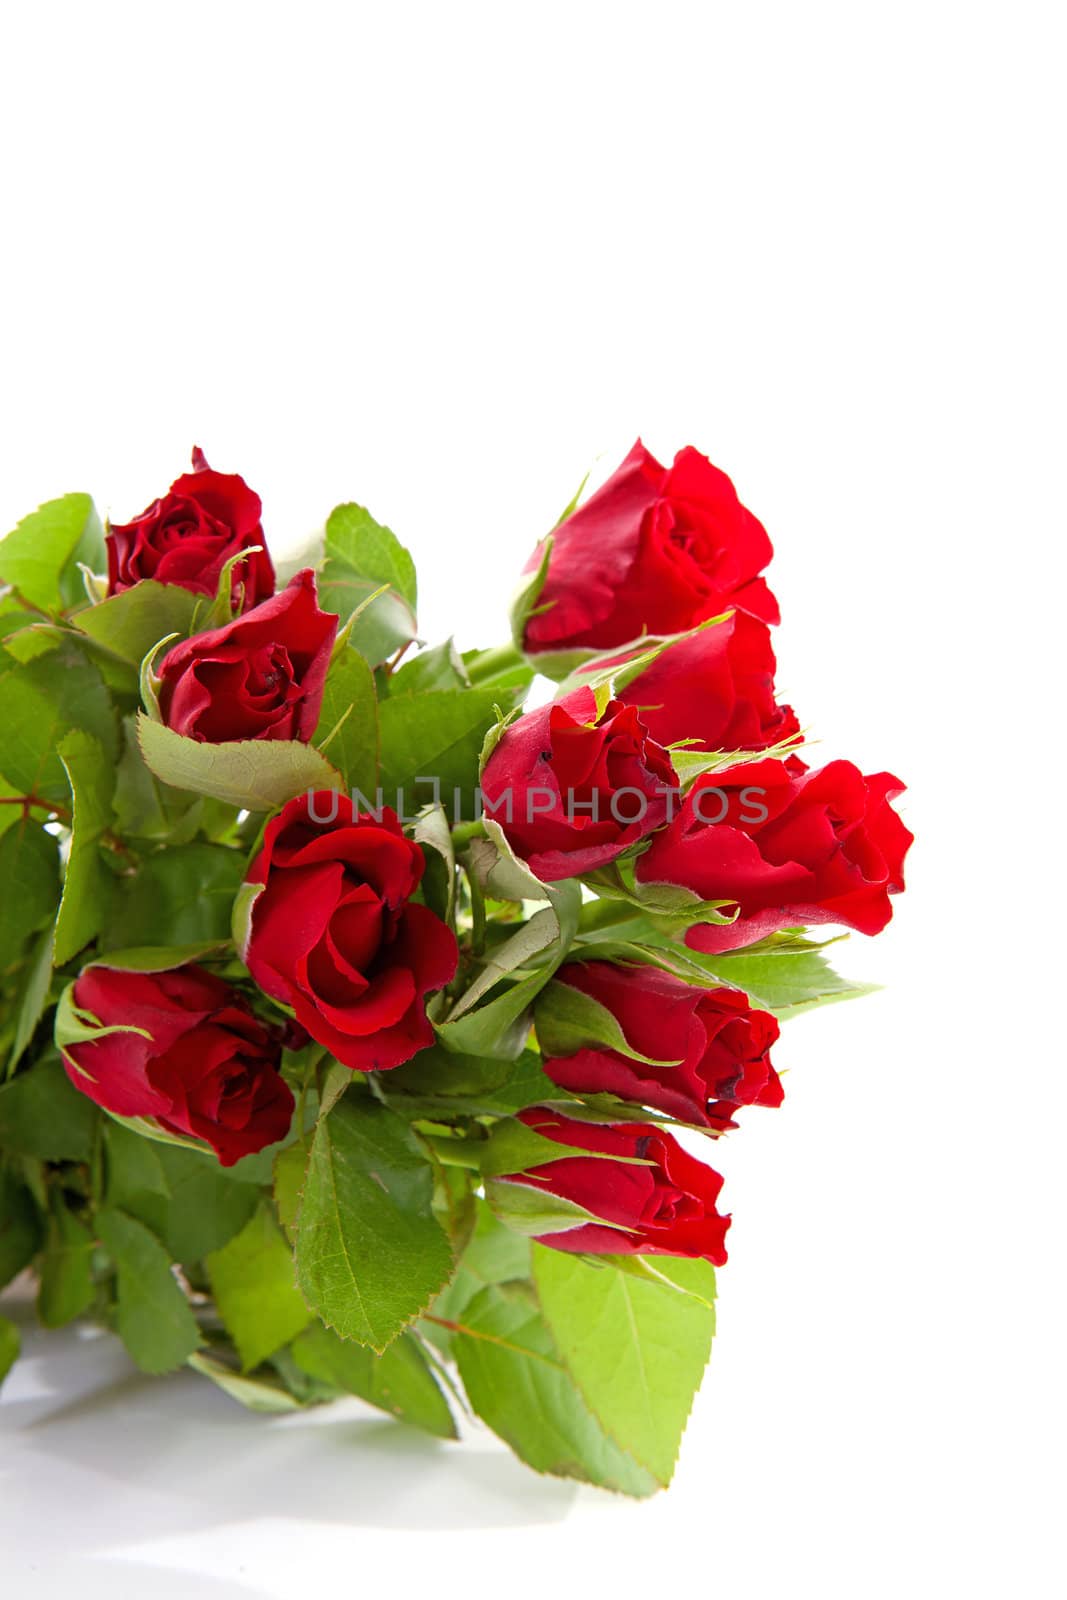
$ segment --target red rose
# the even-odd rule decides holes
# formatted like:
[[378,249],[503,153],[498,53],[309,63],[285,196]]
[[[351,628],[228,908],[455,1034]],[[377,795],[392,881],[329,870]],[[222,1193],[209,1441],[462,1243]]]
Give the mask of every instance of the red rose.
[[784,1093],[768,1052],[780,1034],[773,1015],[753,1008],[745,994],[728,988],[699,989],[653,967],[625,968],[603,961],[567,962],[556,979],[597,1001],[615,1016],[630,1048],[655,1061],[677,1062],[673,1067],[652,1066],[608,1048],[584,1048],[567,1057],[545,1057],[544,1070],[555,1083],[575,1093],[609,1093],[691,1123],[721,1129],[732,1127],[731,1115],[741,1105],[778,1106]]
[[405,837],[394,813],[383,808],[381,821],[355,811],[349,798],[329,790],[293,799],[266,827],[263,847],[250,868],[248,883],[265,885],[252,906],[250,929],[243,956],[254,979],[267,994],[293,1008],[297,1022],[347,1067],[366,1072],[396,1067],[433,1041],[433,1030],[426,1016],[425,995],[446,985],[454,975],[459,955],[452,931],[427,906],[410,903],[422,876],[425,862],[418,846]]
[[[524,647],[528,653],[582,649],[600,651],[634,640],[643,633],[677,633],[732,607],[770,623],[778,620],[777,603],[759,574],[772,557],[772,546],[762,525],[740,502],[731,481],[692,446],[679,451],[671,468],[662,467],[639,441],[613,476],[555,530],[547,575],[525,628]],[[526,570],[535,568],[541,556],[537,552]]]
[[159,705],[166,725],[181,735],[209,743],[253,739],[310,741],[316,727],[339,618],[319,610],[314,572],[310,568],[294,576],[287,588],[225,626],[193,636],[168,652],[160,665]]
[[871,935],[881,930],[892,916],[889,896],[904,889],[903,860],[913,837],[888,802],[905,787],[887,772],[864,777],[852,763],[837,760],[818,770],[797,775],[781,762],[763,759],[698,779],[674,821],[655,838],[635,869],[640,882],[682,884],[703,898],[736,902],[741,911],[732,926],[697,925],[685,935],[688,946],[710,953],[747,945],[779,929],[805,924],[838,923]]
[[678,781],[668,754],[649,735],[635,710],[612,700],[598,716],[594,691],[583,687],[556,702],[525,714],[504,733],[485,767],[481,783],[485,812],[499,823],[513,849],[542,881],[550,882],[599,868],[662,824],[667,814],[668,796]]
[[[213,472],[199,448],[193,450],[193,472],[179,477],[168,492],[127,525],[110,525],[107,537],[110,593],[117,593],[144,579],[180,586],[198,593],[215,595],[224,563],[251,545],[264,546],[260,499],[238,475]],[[274,593],[274,567],[264,547],[233,568],[234,597],[243,585],[243,608],[250,608]]]
[[618,695],[622,702],[636,706],[649,733],[664,747],[687,739],[708,750],[762,750],[800,732],[793,708],[776,704],[774,682],[776,663],[767,626],[738,611],[731,617],[671,646]]
[[[519,1113],[520,1121],[555,1142],[600,1154],[564,1157],[502,1180],[530,1185],[577,1204],[615,1227],[593,1223],[539,1237],[539,1243],[566,1251],[590,1254],[629,1254],[704,1257],[717,1266],[726,1262],[725,1235],[731,1220],[714,1209],[723,1181],[721,1176],[687,1153],[670,1134],[654,1126],[634,1123],[608,1125],[579,1122],[540,1106]],[[614,1162],[604,1156],[625,1158]]]
[[135,1027],[142,1032],[115,1032],[64,1049],[64,1062],[71,1082],[97,1104],[118,1116],[152,1118],[168,1132],[195,1137],[212,1145],[224,1167],[285,1137],[289,1129],[294,1105],[292,1094],[278,1070],[280,1040],[255,1017],[240,993],[195,964],[149,974],[94,964],[83,971],[73,986],[73,1004],[105,1026]]

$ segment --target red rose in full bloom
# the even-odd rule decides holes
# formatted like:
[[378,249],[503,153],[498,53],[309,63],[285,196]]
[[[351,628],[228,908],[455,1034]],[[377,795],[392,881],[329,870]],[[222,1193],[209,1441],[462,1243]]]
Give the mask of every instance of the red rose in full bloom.
[[[118,593],[147,578],[208,595],[215,595],[224,563],[252,545],[264,546],[260,499],[239,475],[213,472],[200,449],[193,449],[193,471],[176,479],[168,492],[126,525],[111,524],[107,537],[110,594]],[[274,593],[275,577],[272,562],[264,547],[233,568],[234,595],[242,586],[244,609],[254,606]]]
[[699,778],[673,822],[656,836],[635,867],[639,882],[680,884],[704,898],[737,902],[739,918],[730,926],[698,925],[685,935],[688,946],[710,953],[747,945],[781,929],[806,924],[838,923],[868,934],[878,933],[891,918],[890,896],[904,889],[903,860],[913,837],[889,803],[905,786],[887,772],[864,777],[851,762],[837,761],[798,776],[780,761],[764,759]]
[[767,626],[738,611],[730,617],[670,646],[617,696],[620,700],[636,707],[651,736],[665,747],[683,740],[696,741],[691,747],[726,751],[764,749],[799,733],[799,724],[791,707],[776,704],[774,682],[776,663]]
[[678,782],[669,756],[648,734],[635,709],[611,700],[599,716],[593,690],[581,687],[561,700],[525,714],[504,733],[486,765],[481,784],[485,809],[500,825],[513,849],[542,881],[549,882],[590,871],[604,865],[663,823],[668,811],[668,795]]
[[383,808],[381,821],[355,810],[349,798],[329,790],[291,800],[266,827],[263,847],[251,865],[247,882],[265,885],[252,904],[250,927],[242,954],[255,981],[269,995],[292,1008],[297,1022],[346,1066],[363,1072],[392,1069],[432,1042],[434,1033],[426,1015],[425,996],[452,980],[459,956],[453,932],[427,907],[410,901],[422,877],[425,862],[419,847],[405,836],[394,813]]
[[225,1167],[286,1137],[294,1108],[293,1096],[279,1072],[280,1036],[257,1019],[239,992],[196,964],[158,972],[136,972],[98,964],[86,968],[73,985],[73,1004],[105,1026],[134,1027],[138,1032],[115,1032],[64,1048],[64,1065],[73,1084],[97,1104],[118,1116],[152,1118],[168,1132],[194,1137],[210,1144]]
[[185,736],[209,743],[253,739],[310,741],[317,724],[338,618],[319,609],[314,572],[310,568],[297,574],[284,590],[225,626],[196,635],[169,650],[159,668],[159,705],[166,726]]
[[678,1063],[670,1066],[653,1066],[606,1047],[587,1047],[564,1057],[546,1055],[544,1070],[555,1083],[575,1093],[609,1093],[696,1125],[722,1129],[733,1127],[732,1116],[740,1105],[780,1105],[784,1093],[768,1052],[779,1036],[778,1022],[770,1013],[753,1008],[744,993],[726,988],[701,989],[650,966],[632,968],[599,961],[565,963],[556,979],[599,1002],[616,1018],[630,1048],[654,1061]]
[[537,1242],[565,1251],[592,1254],[671,1255],[707,1259],[717,1266],[726,1262],[725,1235],[731,1219],[718,1213],[715,1205],[723,1183],[721,1176],[687,1153],[670,1134],[652,1125],[632,1123],[607,1125],[575,1121],[541,1106],[518,1113],[521,1121],[550,1140],[577,1148],[575,1157],[563,1157],[501,1180],[529,1185],[577,1204],[613,1227],[592,1222],[567,1231],[542,1235]]
[[[523,645],[528,654],[575,650],[602,651],[634,640],[643,633],[671,635],[733,607],[771,624],[778,620],[777,603],[760,574],[773,555],[765,529],[741,503],[729,478],[691,446],[679,451],[671,467],[663,467],[639,441],[613,476],[555,530],[546,579],[526,624]],[[526,570],[535,568],[541,557],[536,552]]]

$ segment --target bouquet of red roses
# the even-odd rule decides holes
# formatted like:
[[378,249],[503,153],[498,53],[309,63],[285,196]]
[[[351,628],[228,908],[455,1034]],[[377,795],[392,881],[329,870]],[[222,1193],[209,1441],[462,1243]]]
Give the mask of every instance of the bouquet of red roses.
[[[713,1334],[715,1270],[727,1257],[713,1142],[783,1094],[772,1058],[782,1016],[862,991],[835,975],[809,929],[824,923],[876,934],[888,921],[910,835],[890,804],[901,783],[841,761],[811,769],[796,716],[775,699],[769,538],[723,474],[692,448],[664,468],[639,443],[604,487],[570,509],[532,557],[512,610],[513,644],[468,652],[418,640],[414,563],[396,537],[356,503],[334,509],[313,560],[287,577],[274,569],[254,491],[194,453],[192,470],[132,522],[103,527],[88,496],[71,494],[26,517],[0,547],[0,1287],[29,1268],[46,1328],[88,1316],[114,1330],[146,1373],[190,1365],[247,1407],[275,1413],[351,1394],[444,1438],[472,1411],[532,1466],[641,1496],[668,1482]],[[17,1356],[15,1325],[0,1316],[0,1376]],[[558,684],[522,708],[537,673]]]

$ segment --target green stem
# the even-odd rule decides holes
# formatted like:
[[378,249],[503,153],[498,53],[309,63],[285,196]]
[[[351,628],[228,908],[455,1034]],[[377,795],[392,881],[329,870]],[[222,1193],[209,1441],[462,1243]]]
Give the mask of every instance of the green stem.
[[485,824],[482,820],[457,823],[452,829],[453,846],[457,851],[461,849],[474,838],[482,838],[486,836]]
[[472,871],[467,871],[467,878],[470,896],[472,921],[471,950],[473,955],[480,956],[484,952],[486,932],[486,912],[484,894],[476,874]]
[[587,902],[581,907],[578,926],[580,932],[590,932],[630,922],[641,915],[640,909],[629,902],[618,900],[599,899]]
[[467,671],[472,685],[487,685],[494,679],[502,676],[523,664],[525,659],[514,642],[481,651],[467,662]]
[[433,1151],[436,1158],[443,1165],[474,1171],[480,1170],[480,1160],[484,1157],[486,1148],[484,1141],[434,1136],[423,1132],[419,1136]]

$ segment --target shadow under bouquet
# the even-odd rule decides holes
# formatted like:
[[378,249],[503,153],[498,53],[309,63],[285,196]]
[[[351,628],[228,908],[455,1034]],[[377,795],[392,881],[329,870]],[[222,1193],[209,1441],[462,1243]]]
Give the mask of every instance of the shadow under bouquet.
[[[0,1287],[29,1269],[45,1328],[88,1317],[115,1331],[140,1369],[157,1375],[188,1365],[252,1410],[279,1413],[350,1394],[445,1439],[477,1416],[531,1466],[641,1497],[668,1483],[713,1338],[715,1282],[728,1236],[713,1143],[783,1096],[773,1057],[783,1017],[863,991],[835,975],[813,930],[825,925],[875,934],[888,922],[910,836],[891,804],[903,785],[840,760],[809,767],[797,716],[776,698],[769,538],[723,474],[692,448],[664,467],[639,444],[600,489],[572,505],[532,557],[512,607],[512,642],[467,652],[418,640],[415,567],[407,550],[360,505],[339,505],[300,570],[277,573],[264,537],[258,495],[194,451],[192,469],[132,522],[103,527],[88,496],[71,494],[30,514],[0,545]],[[0,1316],[0,1377],[19,1353],[14,1324]]]

